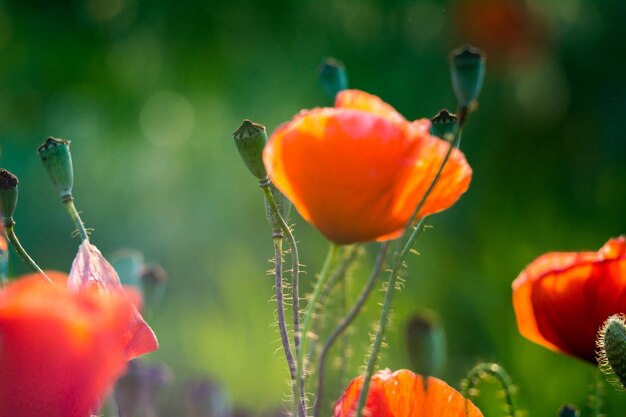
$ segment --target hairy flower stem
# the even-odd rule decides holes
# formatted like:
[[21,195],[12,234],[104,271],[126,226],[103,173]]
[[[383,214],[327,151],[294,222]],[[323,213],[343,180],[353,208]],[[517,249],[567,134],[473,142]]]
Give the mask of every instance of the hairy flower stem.
[[313,292],[308,302],[303,320],[302,333],[302,347],[297,358],[298,382],[302,384],[301,389],[304,389],[305,379],[304,367],[305,357],[308,353],[308,334],[311,328],[312,321],[321,293],[329,278],[331,268],[339,251],[339,247],[333,243],[330,243],[329,249]]
[[[402,250],[397,256],[389,276],[378,328],[369,354],[367,366],[362,388],[360,393],[355,416],[358,417],[362,416],[370,386],[371,379],[382,343],[386,329],[397,278],[406,257],[410,251],[418,235],[421,231],[426,217],[420,218],[414,228],[413,225],[426,201],[439,179],[452,153],[453,149],[457,147],[461,137],[461,130],[459,127],[456,131],[453,141],[449,142],[448,149],[434,178],[413,213],[400,240],[403,241]],[[410,230],[408,238],[406,237]]]
[[513,400],[513,384],[508,374],[503,367],[496,363],[480,363],[469,371],[463,385],[462,393],[465,398],[465,416],[469,415],[469,399],[472,395],[472,391],[478,384],[482,380],[487,376],[495,378],[503,391],[503,396],[506,406],[505,410],[508,417],[516,417],[516,412]]
[[[282,216],[277,203],[270,189],[270,184],[269,177],[259,181],[259,185],[262,190],[271,210],[279,221],[282,230],[273,230],[273,234],[276,235],[282,231],[281,239],[284,233],[287,238],[291,249],[292,267],[291,272],[292,280],[291,284],[292,288],[293,330],[294,347],[296,352],[296,357],[300,356],[301,346],[300,321],[299,300],[299,257],[298,250],[295,238],[291,230],[285,220]],[[294,416],[298,417],[306,417],[306,407],[304,391],[304,381],[300,371],[296,368],[297,379],[292,381],[294,389]]]
[[335,328],[325,343],[319,357],[317,373],[317,385],[316,400],[313,412],[313,417],[318,417],[320,412],[324,390],[325,363],[329,352],[334,343],[337,339],[349,326],[359,313],[369,297],[382,270],[390,242],[384,242],[381,246],[372,271],[365,286],[362,290],[352,308]]
[[74,204],[74,201],[70,194],[70,196],[64,198],[63,203],[67,211],[75,225],[83,241],[88,240],[89,238],[87,231],[81,218]]
[[16,251],[24,261],[33,271],[38,273],[42,278],[45,281],[52,283],[52,281],[27,253],[21,244],[15,233],[13,225],[9,224],[5,224],[5,232],[9,241],[10,241]]

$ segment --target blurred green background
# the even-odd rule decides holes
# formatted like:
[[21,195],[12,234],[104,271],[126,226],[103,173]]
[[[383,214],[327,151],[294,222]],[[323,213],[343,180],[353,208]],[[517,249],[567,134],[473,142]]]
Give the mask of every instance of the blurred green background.
[[[247,1],[35,0],[26,2],[0,0],[0,165],[21,177],[16,229],[25,247],[43,267],[68,271],[79,242],[34,150],[49,135],[71,140],[76,176],[74,196],[88,226],[94,228],[93,242],[107,255],[120,248],[136,248],[168,270],[169,284],[163,303],[148,317],[162,345],[148,360],[168,363],[176,379],[161,397],[164,416],[179,416],[180,390],[187,379],[209,375],[224,386],[236,404],[262,414],[279,407],[287,389],[287,374],[274,321],[272,278],[265,274],[272,252],[270,231],[265,221],[261,193],[237,155],[230,136],[244,117],[266,124],[270,132],[301,109],[333,104],[317,83],[315,70],[325,56],[334,56],[346,64],[351,86],[376,94],[413,120],[456,105],[448,77],[447,54],[453,48],[469,41],[488,51],[488,72],[478,110],[470,119],[461,145],[474,171],[471,187],[456,206],[430,220],[433,226],[418,240],[419,257],[411,257],[405,288],[397,295],[394,319],[380,364],[394,369],[409,366],[403,333],[408,315],[426,308],[436,310],[447,329],[449,361],[443,377],[454,387],[478,360],[499,361],[518,385],[519,400],[530,416],[551,415],[566,401],[585,409],[593,368],[535,345],[518,335],[511,303],[511,282],[534,257],[551,250],[598,250],[608,238],[626,232],[626,144],[623,121],[626,116],[626,3],[622,0],[543,0]],[[301,290],[306,293],[327,249],[322,236],[293,213],[292,217],[306,271]],[[351,337],[351,376],[358,374],[367,348],[369,324],[377,315],[378,291]],[[354,295],[367,275],[375,249],[372,244],[354,271],[350,286]],[[626,400],[608,389],[607,410],[616,416],[626,405]],[[502,415],[493,398],[484,393],[478,402],[489,416]],[[12,274],[27,271],[13,255]]]

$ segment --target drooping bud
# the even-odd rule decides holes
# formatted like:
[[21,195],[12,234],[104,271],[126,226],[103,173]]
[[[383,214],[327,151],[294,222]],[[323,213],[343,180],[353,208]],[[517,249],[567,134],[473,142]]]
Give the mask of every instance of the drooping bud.
[[2,225],[5,227],[10,227],[14,225],[13,215],[16,207],[18,195],[18,186],[19,180],[15,175],[4,169],[0,169],[0,213],[2,217]]
[[326,58],[319,67],[318,72],[318,77],[323,89],[332,97],[334,98],[337,93],[348,88],[347,72],[343,63],[333,58]]
[[443,109],[436,115],[431,119],[431,134],[440,138],[447,141],[452,141],[458,127],[457,119],[456,115],[449,112],[445,109]]
[[616,388],[623,391],[626,386],[626,316],[622,314],[617,314],[609,317],[600,328],[596,343],[598,348],[597,355],[597,360],[600,370],[607,376],[607,380]]
[[71,155],[69,147],[70,142],[66,140],[49,137],[38,149],[38,153],[44,165],[53,184],[57,189],[63,201],[72,200],[73,176],[73,168]]
[[450,56],[451,75],[454,92],[459,102],[460,107],[469,108],[470,105],[478,96],[482,87],[485,73],[485,67],[486,59],[483,50],[467,45],[453,51]]
[[565,404],[559,411],[558,413],[558,417],[579,417],[580,415],[580,411],[574,406],[569,404]]
[[268,177],[262,158],[263,150],[268,139],[265,126],[246,119],[242,123],[240,127],[233,133],[233,137],[238,150],[244,162],[250,171],[257,179],[262,180]]
[[[287,222],[290,213],[291,207],[291,203],[274,185],[270,183],[269,188],[275,200],[279,210],[280,216]],[[282,228],[280,220],[276,213],[272,209],[269,203],[266,198],[265,202],[266,216],[271,227],[273,231],[281,230]]]
[[409,356],[414,371],[425,376],[436,376],[440,375],[444,372],[446,361],[446,337],[445,330],[435,313],[431,311],[427,311],[413,315],[407,324],[406,330],[406,334]]

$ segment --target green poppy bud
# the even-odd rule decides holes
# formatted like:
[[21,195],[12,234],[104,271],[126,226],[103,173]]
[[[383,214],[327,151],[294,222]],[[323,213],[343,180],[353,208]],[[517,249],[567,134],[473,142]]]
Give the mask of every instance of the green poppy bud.
[[439,376],[444,372],[446,361],[446,337],[445,330],[435,313],[431,311],[426,311],[421,313],[413,315],[407,324],[406,330],[406,334],[409,356],[414,371],[425,376]]
[[241,125],[233,134],[236,146],[244,162],[250,171],[257,179],[262,180],[268,177],[262,158],[263,150],[268,139],[265,126],[258,124],[246,119]]
[[476,100],[482,87],[485,74],[485,66],[486,60],[484,52],[480,49],[469,46],[465,46],[452,52],[450,56],[451,74],[452,82],[454,91],[460,106],[468,108],[474,100]]
[[580,416],[580,412],[577,408],[572,405],[568,404],[565,404],[560,410],[558,414],[558,417],[578,417]]
[[326,58],[319,67],[318,73],[318,77],[323,89],[332,97],[334,98],[337,93],[348,88],[347,72],[343,63],[333,58]]
[[0,213],[2,217],[2,224],[6,227],[10,227],[14,225],[13,215],[16,207],[18,195],[18,185],[19,181],[17,177],[5,169],[0,169]]
[[65,140],[49,137],[38,149],[38,153],[44,165],[53,184],[58,190],[63,201],[72,200],[73,176],[73,170],[71,154],[69,148],[70,142]]
[[610,383],[622,392],[626,386],[626,316],[619,313],[608,318],[601,327],[598,334],[597,345],[598,349],[597,354],[597,360],[600,370],[607,376]]
[[451,113],[444,109],[440,111],[437,115],[431,118],[431,134],[440,138],[448,141],[452,141],[455,133],[458,126],[457,119],[456,115]]

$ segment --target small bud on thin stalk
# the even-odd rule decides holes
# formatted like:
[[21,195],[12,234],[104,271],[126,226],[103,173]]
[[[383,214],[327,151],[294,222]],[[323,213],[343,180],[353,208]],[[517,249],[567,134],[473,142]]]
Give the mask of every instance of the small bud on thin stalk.
[[483,84],[485,74],[486,62],[486,58],[483,50],[467,45],[453,51],[450,56],[451,77],[454,91],[459,103],[458,118],[459,126],[464,126],[465,120],[468,113],[472,108],[475,101],[477,99]]
[[333,58],[326,58],[319,67],[318,72],[318,77],[323,89],[334,99],[337,94],[338,93],[348,88],[347,72],[343,63]]
[[265,126],[253,122],[247,119],[245,119],[237,130],[233,134],[233,138],[241,157],[249,170],[257,179],[262,180],[268,177],[262,158],[263,150],[268,139]]
[[442,109],[431,120],[431,134],[449,142],[451,142],[454,140],[454,136],[458,128],[457,118],[455,114],[451,113],[447,109]]

